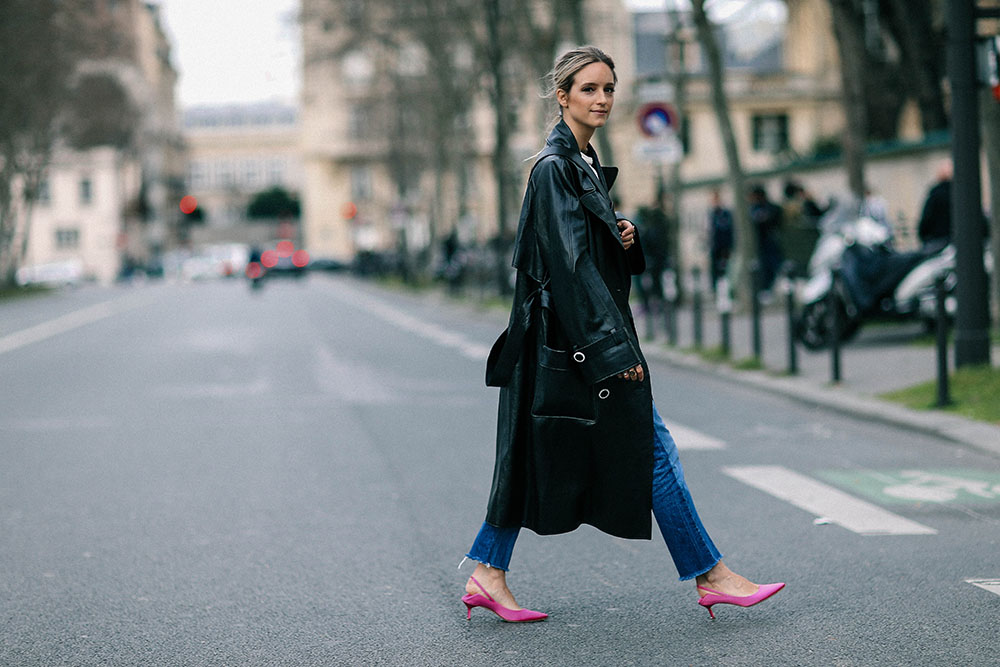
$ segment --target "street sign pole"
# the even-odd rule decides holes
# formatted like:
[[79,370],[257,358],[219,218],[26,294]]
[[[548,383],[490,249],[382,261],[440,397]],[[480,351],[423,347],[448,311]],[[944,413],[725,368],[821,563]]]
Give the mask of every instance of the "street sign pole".
[[952,237],[956,249],[957,307],[955,326],[955,363],[957,367],[990,363],[989,312],[987,280],[983,260],[983,219],[979,160],[980,144],[975,36],[976,6],[972,0],[949,0],[948,5],[948,71],[952,100],[951,126],[954,173],[951,192]]

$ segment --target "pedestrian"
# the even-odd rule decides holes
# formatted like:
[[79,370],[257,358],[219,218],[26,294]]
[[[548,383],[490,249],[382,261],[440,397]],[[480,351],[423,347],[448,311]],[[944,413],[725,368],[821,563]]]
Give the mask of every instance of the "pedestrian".
[[640,207],[636,213],[635,224],[637,233],[641,232],[643,239],[642,249],[646,270],[637,276],[635,281],[642,306],[647,316],[652,316],[655,304],[662,307],[664,296],[663,275],[669,266],[670,252],[670,224],[667,216],[665,203],[666,193],[661,190],[657,193],[656,201],[652,205]]
[[780,235],[783,217],[782,208],[770,200],[763,185],[758,184],[751,187],[749,195],[751,223],[756,236],[757,254],[760,273],[759,289],[767,298],[784,260]]
[[573,49],[560,57],[550,75],[551,94],[559,105],[560,118],[537,157],[524,197],[514,249],[515,297],[508,328],[493,347],[487,365],[487,384],[500,387],[495,467],[485,520],[466,557],[478,562],[462,597],[470,618],[473,607],[485,607],[507,621],[538,621],[548,615],[519,607],[505,580],[514,544],[522,526],[542,535],[570,532],[584,523],[621,538],[650,539],[652,510],[682,580],[696,579],[700,605],[733,604],[749,607],[776,593],[784,584],[757,585],[728,569],[700,521],[687,488],[672,437],[656,411],[629,304],[630,276],[642,271],[645,263],[633,223],[615,217],[608,192],[618,170],[602,167],[589,139],[606,123],[613,106],[616,81],[613,60],[594,46]]
[[711,207],[708,214],[709,220],[709,236],[710,270],[713,290],[715,290],[719,280],[727,273],[729,260],[734,246],[734,226],[732,212],[723,205],[720,191],[716,187],[710,194]]
[[819,236],[818,218],[821,214],[821,209],[800,183],[793,181],[786,181],[783,191],[784,196],[781,206],[781,225],[780,236],[782,259],[788,261],[786,265],[790,270],[792,275],[804,276]]
[[918,226],[918,237],[923,246],[934,245],[944,245],[950,242],[951,236],[951,188],[953,168],[951,160],[945,160],[938,165],[935,184],[929,190],[924,203]]

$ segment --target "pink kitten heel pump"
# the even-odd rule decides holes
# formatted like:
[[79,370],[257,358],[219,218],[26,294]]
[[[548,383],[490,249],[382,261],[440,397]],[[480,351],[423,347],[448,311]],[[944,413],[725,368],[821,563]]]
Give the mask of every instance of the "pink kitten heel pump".
[[699,605],[707,608],[711,618],[715,618],[711,607],[716,604],[730,604],[745,607],[756,605],[774,595],[784,587],[784,583],[762,584],[756,593],[746,596],[736,596],[726,595],[700,585],[697,588],[708,593],[699,599]]
[[483,607],[493,612],[506,622],[531,622],[543,620],[549,616],[545,613],[524,609],[516,610],[505,607],[499,604],[473,576],[469,578],[482,590],[482,594],[467,594],[461,598],[467,609],[467,620],[471,620],[471,611],[473,607]]

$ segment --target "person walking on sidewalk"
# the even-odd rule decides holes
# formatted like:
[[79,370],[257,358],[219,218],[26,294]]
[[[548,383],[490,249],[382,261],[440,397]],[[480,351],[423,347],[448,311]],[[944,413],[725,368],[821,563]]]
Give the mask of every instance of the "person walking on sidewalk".
[[782,231],[782,208],[770,200],[763,184],[756,184],[751,187],[749,195],[749,208],[751,223],[756,235],[757,258],[760,266],[760,290],[768,296],[784,260],[780,235]]
[[700,603],[713,616],[713,604],[753,605],[775,594],[784,584],[757,585],[727,568],[699,518],[686,485],[674,442],[653,403],[648,375],[628,303],[631,276],[643,270],[644,261],[634,225],[616,217],[608,194],[618,170],[602,167],[589,139],[606,123],[613,106],[616,78],[612,59],[594,46],[573,49],[560,57],[550,75],[553,96],[561,114],[531,172],[521,212],[513,258],[516,277],[514,304],[508,328],[492,348],[487,366],[487,384],[501,387],[494,476],[485,519],[466,557],[478,562],[462,597],[469,618],[474,607],[489,609],[506,621],[538,621],[548,615],[520,607],[505,581],[515,541],[522,526],[542,535],[570,532],[585,522],[619,538],[650,539],[652,510],[682,580],[695,579]]
[[728,266],[734,245],[734,225],[732,213],[728,208],[723,205],[719,188],[713,188],[710,196],[709,225],[708,230],[710,259],[709,263],[713,293],[716,290],[719,280],[728,273]]

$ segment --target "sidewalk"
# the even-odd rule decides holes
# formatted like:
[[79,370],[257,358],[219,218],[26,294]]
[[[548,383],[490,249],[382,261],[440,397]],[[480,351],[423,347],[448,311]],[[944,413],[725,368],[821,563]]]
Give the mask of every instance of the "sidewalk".
[[[766,308],[761,320],[761,361],[765,370],[736,370],[733,364],[753,358],[752,334],[749,316],[732,316],[730,338],[731,362],[710,362],[694,350],[694,321],[690,306],[677,312],[677,341],[675,346],[668,346],[662,315],[654,315],[655,338],[645,340],[643,350],[648,357],[715,374],[800,401],[942,437],[1000,457],[1000,426],[974,420],[937,410],[914,410],[877,398],[879,394],[936,379],[937,358],[935,346],[913,342],[922,332],[921,324],[873,324],[862,328],[858,335],[841,349],[841,382],[832,383],[832,362],[830,351],[809,352],[797,344],[798,374],[789,376],[788,319],[782,304],[776,303]],[[721,339],[721,322],[711,302],[705,304],[702,328],[702,349],[719,349]],[[636,328],[642,336],[647,332],[646,316],[635,307]],[[1000,367],[1000,347],[994,347],[991,357],[993,364]],[[949,364],[953,368],[953,349],[949,347]]]

